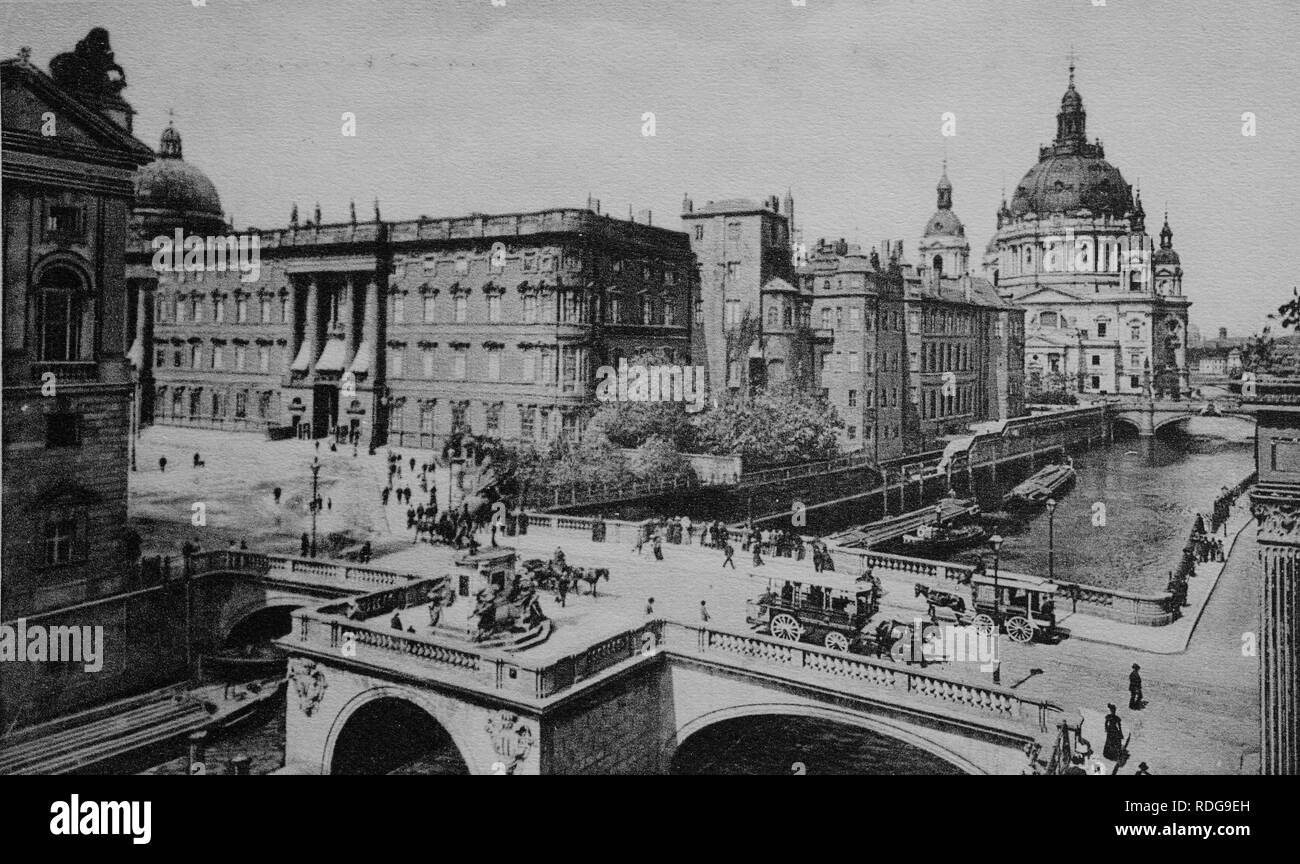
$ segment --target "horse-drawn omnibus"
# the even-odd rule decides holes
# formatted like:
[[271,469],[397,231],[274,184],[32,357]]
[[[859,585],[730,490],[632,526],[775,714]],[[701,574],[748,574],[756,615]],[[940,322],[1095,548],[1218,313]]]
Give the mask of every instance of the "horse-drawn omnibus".
[[804,575],[794,579],[772,577],[764,594],[756,600],[748,602],[746,620],[752,626],[782,640],[812,642],[839,651],[865,651],[873,637],[868,631],[868,624],[879,608],[880,590],[879,581],[867,575],[854,581],[845,576],[829,573]]
[[987,573],[975,572],[965,592],[916,584],[915,593],[928,599],[930,617],[936,623],[974,625],[979,632],[986,635],[1002,629],[1014,642],[1027,643],[1035,639],[1052,640],[1060,636],[1056,628],[1055,601],[1058,586],[1049,580],[1027,575],[1002,573],[996,577]]

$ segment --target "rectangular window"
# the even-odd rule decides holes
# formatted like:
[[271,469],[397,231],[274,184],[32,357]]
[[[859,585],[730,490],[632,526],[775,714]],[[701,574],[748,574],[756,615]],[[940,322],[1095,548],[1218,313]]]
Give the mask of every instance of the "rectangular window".
[[519,410],[520,418],[520,437],[526,440],[532,440],[535,436],[535,408],[531,406],[520,406]]
[[266,346],[261,346],[258,350],[258,366],[259,372],[266,373],[270,371],[270,349]]
[[453,377],[462,380],[467,378],[467,360],[468,352],[466,348],[461,347],[454,349],[453,362]]
[[739,299],[725,300],[725,324],[728,326],[735,326],[740,324],[741,320],[741,305]]
[[621,298],[617,296],[608,296],[606,299],[606,320],[611,323],[619,323],[621,320]]
[[396,324],[400,324],[404,323],[405,314],[404,305],[405,296],[399,293],[390,294],[392,323]]
[[435,303],[436,297],[430,295],[423,297],[423,313],[422,317],[424,323],[433,323],[436,321],[435,310],[436,312]]
[[487,298],[488,308],[488,320],[492,323],[499,323],[501,320],[501,297],[497,294],[492,294]]
[[212,367],[214,370],[224,368],[224,350],[222,346],[218,345],[214,345],[212,351]]
[[272,308],[270,298],[261,298],[259,306],[259,319],[261,324],[268,324],[272,323]]
[[243,391],[236,393],[235,400],[235,417],[239,419],[247,418],[247,394]]
[[696,225],[694,230],[695,240],[703,240],[704,227],[703,225]]
[[404,350],[400,347],[390,346],[388,350],[388,376],[394,378],[403,376],[404,358]]
[[1097,338],[1104,338],[1107,333],[1107,324],[1104,322],[1098,322],[1096,326],[1097,334]]
[[858,391],[855,389],[849,389],[847,399],[848,407],[853,408],[857,407],[858,399]]
[[419,431],[423,434],[432,435],[434,431],[435,409],[435,405],[428,403],[420,404],[419,413]]
[[421,360],[423,377],[428,378],[434,377],[434,350],[427,348],[421,350]]
[[81,208],[73,206],[50,206],[47,221],[47,233],[61,240],[73,240],[80,239],[84,233],[81,217]]
[[454,321],[457,323],[465,323],[467,319],[468,304],[466,295],[458,295],[454,301]]
[[453,402],[451,406],[452,418],[452,432],[461,432],[468,431],[467,416],[467,403],[462,401],[460,402]]
[[1100,355],[1095,355],[1091,355],[1091,362],[1090,360],[1092,366],[1097,366],[1101,365],[1101,359]]
[[1135,375],[1130,376],[1130,387],[1136,389],[1140,387],[1139,376]]
[[526,294],[523,299],[523,319],[524,323],[537,323],[537,311],[538,301],[536,296],[532,294]]
[[246,355],[246,347],[241,345],[235,347],[235,371],[245,371]]
[[43,532],[44,559],[47,566],[65,564],[82,557],[84,548],[84,530],[85,520],[84,513],[74,510],[61,510],[50,514],[44,523]]
[[488,380],[495,381],[501,380],[501,350],[497,348],[493,348],[488,350],[487,376]]
[[191,314],[192,320],[196,323],[201,323],[203,320],[203,305],[200,298],[195,298],[191,300]]
[[243,324],[248,322],[248,302],[246,297],[241,297],[236,300],[237,314],[237,323]]
[[848,352],[848,373],[856,373],[860,372],[859,353],[855,351],[853,352]]
[[547,384],[551,384],[555,383],[556,368],[556,360],[551,350],[543,347],[540,351],[541,377],[542,383]]
[[847,427],[847,439],[851,441],[856,439],[857,427],[851,425]]
[[217,323],[224,323],[225,319],[225,302],[224,298],[218,298],[214,300],[214,321]]
[[856,332],[861,330],[861,310],[857,308],[849,308],[849,330],[852,332]]
[[534,349],[530,348],[524,348],[522,354],[522,380],[529,382],[535,381],[537,376],[537,357]]
[[495,436],[499,434],[500,426],[500,417],[501,403],[495,403],[490,405],[485,406],[485,433]]
[[645,296],[641,299],[642,321],[642,325],[653,325],[654,314],[652,298]]
[[75,447],[81,445],[81,414],[69,412],[53,412],[46,415],[46,446],[50,448],[61,447]]

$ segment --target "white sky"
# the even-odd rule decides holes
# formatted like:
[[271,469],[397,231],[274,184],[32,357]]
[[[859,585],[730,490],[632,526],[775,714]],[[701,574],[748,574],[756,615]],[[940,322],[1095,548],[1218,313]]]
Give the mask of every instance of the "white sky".
[[[782,193],[791,186],[805,239],[845,237],[870,247],[884,238],[903,239],[912,262],[946,149],[956,212],[965,222],[976,263],[992,231],[1002,185],[1011,191],[1053,133],[1071,45],[1078,54],[1077,85],[1088,113],[1088,128],[1130,183],[1140,183],[1153,236],[1167,201],[1195,322],[1208,337],[1220,325],[1240,334],[1256,330],[1297,283],[1295,219],[1300,131],[1300,3],[1289,0],[1035,0],[888,2],[881,0],[811,0],[801,9],[784,0],[507,0],[503,8],[484,0],[210,0],[200,9],[188,0],[0,0],[0,55],[29,44],[41,68],[97,25],[109,29],[142,140],[154,147],[173,107],[187,158],[207,171],[239,226],[279,227],[296,199],[304,219],[319,199],[325,221],[344,221],[351,198],[364,219],[377,195],[385,219],[584,205],[589,192],[615,215],[651,208],[656,224],[680,229],[679,202]],[[345,110],[359,118],[356,138],[339,134]],[[641,114],[656,113],[657,137],[641,136]],[[1245,110],[1258,116],[1257,137],[1240,134]],[[941,114],[957,116],[957,136],[941,137]]]

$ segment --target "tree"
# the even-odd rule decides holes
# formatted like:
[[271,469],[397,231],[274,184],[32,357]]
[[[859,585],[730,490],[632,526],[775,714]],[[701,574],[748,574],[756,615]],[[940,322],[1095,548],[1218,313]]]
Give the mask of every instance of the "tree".
[[616,446],[626,448],[638,448],[653,438],[658,438],[669,443],[679,451],[690,452],[695,443],[696,430],[682,402],[608,402],[599,407],[588,426],[588,434],[603,435]]
[[1271,333],[1271,328],[1266,326],[1261,333],[1252,335],[1242,350],[1242,360],[1243,370],[1259,373],[1269,373],[1274,361],[1275,347],[1275,341]]
[[628,462],[628,467],[638,480],[650,480],[680,478],[696,480],[696,474],[690,460],[679,451],[670,441],[654,435],[640,446]]
[[707,453],[722,455],[740,455],[748,469],[826,459],[839,455],[838,432],[844,425],[832,407],[824,401],[784,382],[758,392],[747,398],[732,395],[726,398],[715,408],[704,412],[694,419],[699,449]]

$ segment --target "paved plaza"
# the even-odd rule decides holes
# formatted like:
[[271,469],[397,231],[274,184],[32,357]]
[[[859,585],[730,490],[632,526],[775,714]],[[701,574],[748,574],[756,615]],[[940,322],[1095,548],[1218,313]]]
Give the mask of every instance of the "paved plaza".
[[[1056,703],[1071,713],[1081,708],[1104,713],[1108,701],[1120,706],[1134,761],[1147,761],[1155,773],[1237,773],[1257,745],[1257,658],[1243,652],[1243,635],[1257,630],[1257,549],[1244,507],[1237,508],[1228,526],[1233,548],[1227,564],[1201,564],[1191,585],[1185,617],[1169,627],[1141,627],[1069,612],[1066,601],[1059,604],[1068,638],[1056,645],[1000,641],[1002,685]],[[244,538],[254,550],[298,554],[298,537],[309,523],[304,504],[310,497],[310,464],[317,451],[311,442],[265,442],[256,436],[154,427],[141,439],[141,471],[132,475],[132,506],[147,532],[146,549],[162,552],[173,538],[197,535],[205,548]],[[546,592],[542,603],[556,626],[548,641],[524,653],[540,664],[570,654],[646,620],[648,599],[653,598],[654,616],[700,623],[703,600],[713,627],[747,632],[745,603],[763,593],[768,580],[812,573],[811,561],[768,557],[764,567],[753,567],[750,555],[737,549],[735,570],[722,568],[722,552],[704,547],[663,544],[664,561],[655,560],[648,545],[639,555],[629,544],[595,543],[584,532],[533,528],[525,535],[498,540],[517,549],[522,558],[550,558],[559,546],[572,566],[609,568],[610,580],[599,584],[597,596],[569,594],[564,608]],[[405,527],[405,505],[380,505],[379,492],[386,479],[385,454],[352,456],[349,448],[332,454],[322,445],[321,495],[334,499],[317,526],[320,533],[348,529],[357,537],[373,537],[377,567],[438,577],[453,571],[455,549],[415,542]],[[884,590],[881,615],[906,620],[926,615],[925,603],[911,591],[916,577],[877,569]],[[1141,663],[1148,706],[1144,711],[1128,711],[1127,676],[1133,662]],[[993,676],[973,661],[931,667],[960,679],[989,685]],[[207,502],[208,528],[189,527],[190,482],[194,500]],[[410,610],[402,622],[418,629],[428,627],[424,610]],[[470,610],[463,598],[446,613],[445,621],[461,620]],[[167,475],[178,472],[188,483],[158,474],[156,460],[164,452],[168,457]],[[285,490],[280,507],[274,505],[270,491],[278,484]],[[202,453],[207,467],[192,468],[194,451]],[[433,454],[410,450],[419,464]]]

